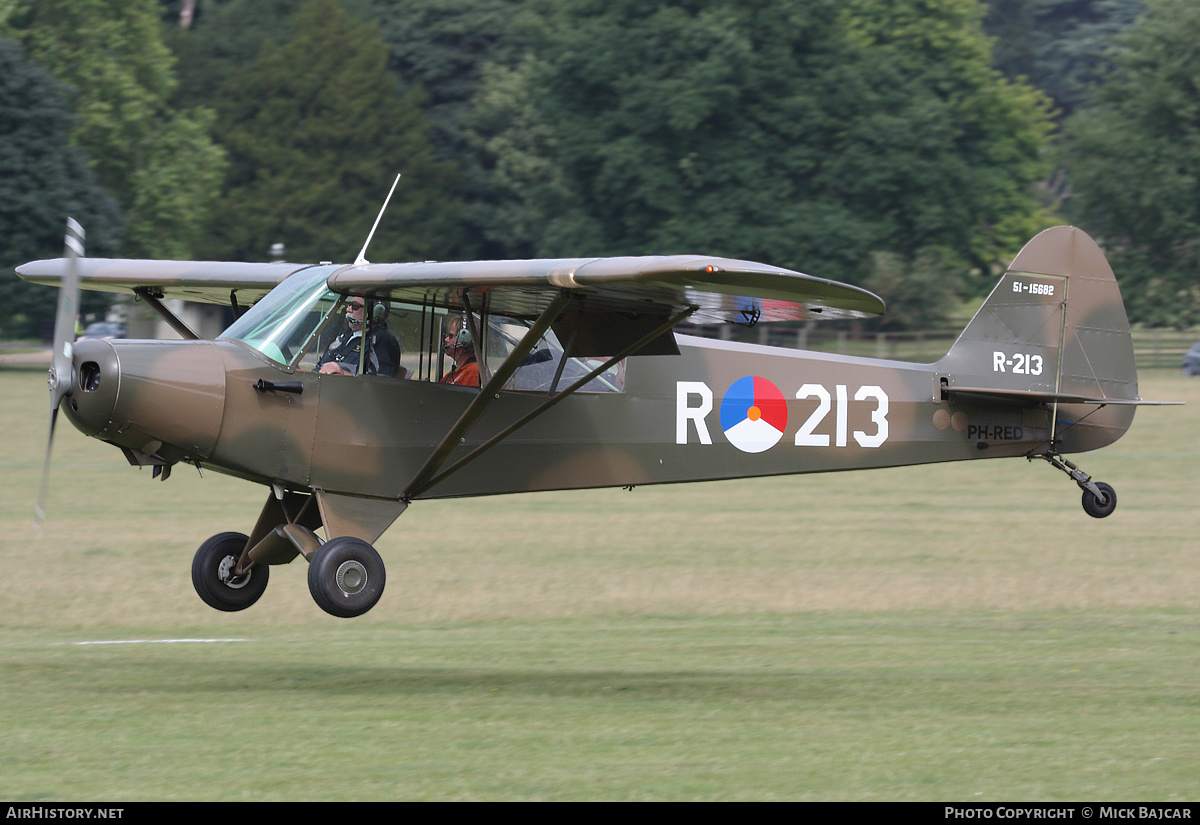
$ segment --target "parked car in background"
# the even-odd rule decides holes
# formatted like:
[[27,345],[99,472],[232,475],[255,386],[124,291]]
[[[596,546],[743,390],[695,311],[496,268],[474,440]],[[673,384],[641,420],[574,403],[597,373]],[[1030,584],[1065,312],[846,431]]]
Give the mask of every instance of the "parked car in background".
[[87,326],[84,330],[78,337],[80,340],[87,339],[122,339],[126,338],[125,330],[123,325],[119,323],[107,322],[93,322]]
[[1191,376],[1200,375],[1200,342],[1196,342],[1185,355],[1182,367],[1184,374]]

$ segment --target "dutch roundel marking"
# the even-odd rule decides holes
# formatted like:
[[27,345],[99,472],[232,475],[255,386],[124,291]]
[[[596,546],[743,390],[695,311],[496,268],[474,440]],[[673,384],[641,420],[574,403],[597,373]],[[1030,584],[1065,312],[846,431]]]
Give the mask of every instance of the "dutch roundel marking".
[[787,403],[783,394],[772,382],[757,376],[745,376],[732,384],[722,400],[720,411],[720,423],[726,437],[738,450],[750,453],[759,453],[771,448],[782,439],[788,420]]

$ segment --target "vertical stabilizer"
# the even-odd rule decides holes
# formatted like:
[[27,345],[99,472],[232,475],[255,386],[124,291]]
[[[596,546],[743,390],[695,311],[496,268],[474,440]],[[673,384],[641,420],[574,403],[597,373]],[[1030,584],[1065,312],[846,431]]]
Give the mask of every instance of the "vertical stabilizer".
[[1065,437],[1064,449],[1093,449],[1120,436],[1132,420],[1133,406],[1054,403],[1051,399],[1072,396],[1117,402],[1138,400],[1137,380],[1131,332],[1116,279],[1100,248],[1086,233],[1074,227],[1060,226],[1041,232],[1020,251],[991,294],[936,369],[948,388],[988,388],[1000,393],[1029,393],[1053,404],[1057,432]]
[[1098,246],[1088,235],[1075,227],[1059,226],[1040,233],[1021,250],[987,300],[962,333],[940,365],[951,375],[950,386],[969,386],[1069,394],[1118,400],[1138,399],[1136,370],[1130,328],[1114,274]]

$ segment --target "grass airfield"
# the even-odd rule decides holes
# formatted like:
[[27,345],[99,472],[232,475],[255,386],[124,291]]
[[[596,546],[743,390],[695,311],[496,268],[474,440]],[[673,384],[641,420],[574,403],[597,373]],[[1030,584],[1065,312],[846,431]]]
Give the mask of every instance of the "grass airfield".
[[1087,472],[1117,488],[1119,508],[1102,522],[1084,515],[1074,483],[1042,462],[991,461],[819,476],[418,503],[377,543],[390,577],[381,604],[359,620],[338,620],[321,612],[308,595],[304,562],[274,568],[263,600],[246,612],[225,615],[204,606],[190,587],[191,554],[209,534],[252,527],[267,490],[182,466],[163,484],[62,420],[55,446],[46,536],[38,538],[30,525],[44,451],[47,403],[43,368],[0,365],[0,518],[0,798],[13,801],[260,800],[1036,800],[1196,801],[1200,743],[1200,579],[1195,492],[1200,481],[1200,381],[1168,372],[1143,372],[1141,395],[1190,406],[1141,409],[1127,437],[1103,451],[1074,457]]

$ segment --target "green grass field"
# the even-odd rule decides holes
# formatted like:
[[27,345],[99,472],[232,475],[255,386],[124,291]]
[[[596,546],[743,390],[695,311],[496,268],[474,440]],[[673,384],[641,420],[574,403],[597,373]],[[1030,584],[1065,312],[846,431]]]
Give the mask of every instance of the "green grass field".
[[191,554],[208,534],[251,527],[266,489],[180,467],[165,484],[127,465],[118,452],[63,425],[56,443],[46,535],[38,539],[31,525],[48,420],[44,370],[0,367],[0,519],[0,798],[16,801],[483,799],[1097,800],[1195,801],[1200,750],[1200,581],[1195,490],[1200,479],[1200,381],[1168,372],[1142,374],[1144,397],[1189,402],[1187,408],[1143,408],[1126,438],[1077,462],[1119,491],[1118,511],[1102,522],[1084,515],[1076,486],[1044,464],[1011,460],[742,482],[518,496],[414,505],[378,543],[390,576],[382,602],[361,620],[334,620],[310,601],[303,562],[275,568],[264,599],[243,614],[222,614],[204,606],[190,587]]

